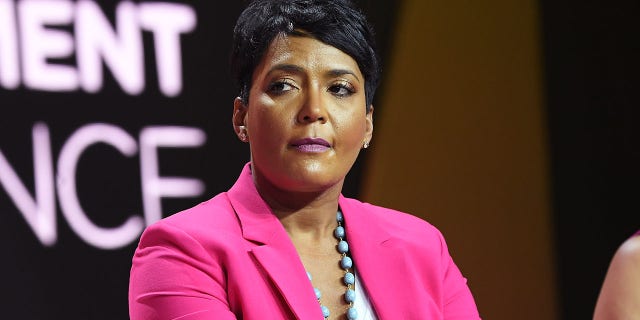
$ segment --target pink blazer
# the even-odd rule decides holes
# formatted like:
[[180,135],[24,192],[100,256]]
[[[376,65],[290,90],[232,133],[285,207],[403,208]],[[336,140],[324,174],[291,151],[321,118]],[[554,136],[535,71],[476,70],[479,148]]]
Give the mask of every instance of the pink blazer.
[[[166,218],[148,227],[143,234],[134,256],[130,277],[129,296],[130,316],[132,320],[151,319],[179,319],[183,320],[210,319],[322,319],[319,305],[300,259],[284,228],[257,192],[247,165],[232,188],[197,206]],[[480,319],[475,304],[465,279],[450,257],[443,237],[433,226],[411,215],[371,205],[341,196],[338,203],[344,215],[347,236],[356,270],[379,319]]]

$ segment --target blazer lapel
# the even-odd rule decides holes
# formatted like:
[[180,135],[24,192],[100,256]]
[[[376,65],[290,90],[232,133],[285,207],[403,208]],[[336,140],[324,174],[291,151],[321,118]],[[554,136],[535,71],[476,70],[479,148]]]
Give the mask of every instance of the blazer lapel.
[[265,270],[273,284],[297,319],[322,319],[322,315],[311,284],[296,250],[282,225],[259,195],[252,180],[248,163],[241,173],[240,177],[227,194],[239,220],[244,238],[257,245],[248,251],[255,259],[258,268]]
[[[250,252],[255,258],[257,262],[267,273],[290,308],[297,319],[322,319],[320,307],[315,297],[312,286],[293,246],[285,233],[286,239],[269,244],[253,248]],[[283,247],[287,241],[292,248]]]
[[[403,261],[401,256],[392,246],[394,241],[386,230],[374,220],[367,217],[367,213],[358,206],[353,205],[351,200],[340,197],[340,206],[344,215],[347,238],[353,258],[356,272],[367,293],[371,303],[379,319],[395,319],[403,317],[398,311],[403,309],[406,302],[397,294],[403,291],[403,284],[394,277],[394,270],[398,269],[397,264]],[[408,303],[415,303],[415,301],[408,301]]]

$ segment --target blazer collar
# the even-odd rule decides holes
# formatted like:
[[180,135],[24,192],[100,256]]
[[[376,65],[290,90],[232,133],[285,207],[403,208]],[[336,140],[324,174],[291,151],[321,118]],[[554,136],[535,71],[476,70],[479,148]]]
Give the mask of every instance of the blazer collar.
[[236,182],[227,194],[231,204],[239,220],[244,238],[258,245],[248,250],[255,259],[260,268],[265,270],[276,287],[297,319],[322,319],[322,315],[311,284],[296,250],[281,223],[258,193],[252,178],[250,165],[247,164]]
[[260,196],[253,181],[250,164],[248,162],[244,167],[237,181],[227,193],[230,202],[235,211],[240,223],[242,230],[242,234],[245,239],[261,244],[273,244],[272,241],[281,241],[283,240],[275,236],[282,231],[284,232],[284,228],[268,206]]
[[373,210],[364,210],[368,205],[353,199],[344,198],[342,195],[338,201],[344,215],[347,238],[355,266],[355,270],[360,280],[379,319],[388,319],[399,318],[398,310],[402,310],[404,302],[395,295],[396,290],[390,290],[395,284],[389,282],[395,282],[397,277],[393,277],[393,270],[397,270],[397,264],[401,255],[394,246],[393,238],[379,219],[372,219],[371,215]]

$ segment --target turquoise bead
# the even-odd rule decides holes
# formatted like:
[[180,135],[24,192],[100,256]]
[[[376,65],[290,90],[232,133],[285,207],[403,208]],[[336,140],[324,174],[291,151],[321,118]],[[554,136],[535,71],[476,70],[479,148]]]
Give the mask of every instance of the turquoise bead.
[[[349,249],[349,245],[344,239],[346,235],[345,228],[341,225],[344,221],[344,217],[341,211],[338,210],[336,214],[336,218],[338,225],[334,231],[334,235],[338,240],[337,250],[342,256],[340,262],[340,266],[347,271],[354,266],[351,258],[347,256]],[[344,301],[352,306],[347,311],[347,319],[352,320],[357,319],[357,312],[353,305],[356,296],[355,291],[351,289],[351,286],[355,284],[355,277],[353,273],[349,272],[345,272],[343,279],[344,284],[347,286],[344,296]],[[322,295],[320,289],[313,287],[314,293],[319,303],[324,319],[328,319],[330,315],[330,311],[326,306],[322,305],[321,299]],[[306,272],[309,281],[311,281],[312,277],[310,273]]]
[[337,238],[344,238],[345,236],[345,231],[343,227],[342,226],[338,226],[334,231],[334,236]]
[[346,256],[342,258],[340,263],[342,268],[344,269],[348,269],[352,267],[353,263],[351,258],[347,256]]
[[330,312],[329,309],[325,306],[321,306],[322,313],[324,318],[328,318],[330,316]]
[[356,295],[354,290],[350,289],[348,289],[345,293],[344,299],[345,297],[345,302],[350,303],[354,302],[355,301],[355,297]]
[[351,272],[347,272],[344,277],[344,283],[347,285],[353,285],[355,282],[355,278],[353,274]]
[[355,308],[352,307],[347,310],[347,318],[350,320],[358,319],[356,318],[358,317],[357,310]]
[[347,253],[349,249],[348,243],[345,240],[341,240],[338,244],[338,252],[343,253]]

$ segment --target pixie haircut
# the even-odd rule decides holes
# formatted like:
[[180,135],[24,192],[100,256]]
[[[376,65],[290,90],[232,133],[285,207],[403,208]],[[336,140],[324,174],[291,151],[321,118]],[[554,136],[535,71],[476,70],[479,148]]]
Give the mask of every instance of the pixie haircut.
[[379,82],[380,70],[373,32],[364,15],[348,0],[255,0],[241,14],[234,29],[233,44],[231,59],[231,70],[239,88],[239,95],[243,102],[247,105],[254,70],[259,63],[269,45],[276,36],[281,35],[307,36],[339,49],[355,60],[365,79],[366,110],[368,113],[372,102],[374,94]]

